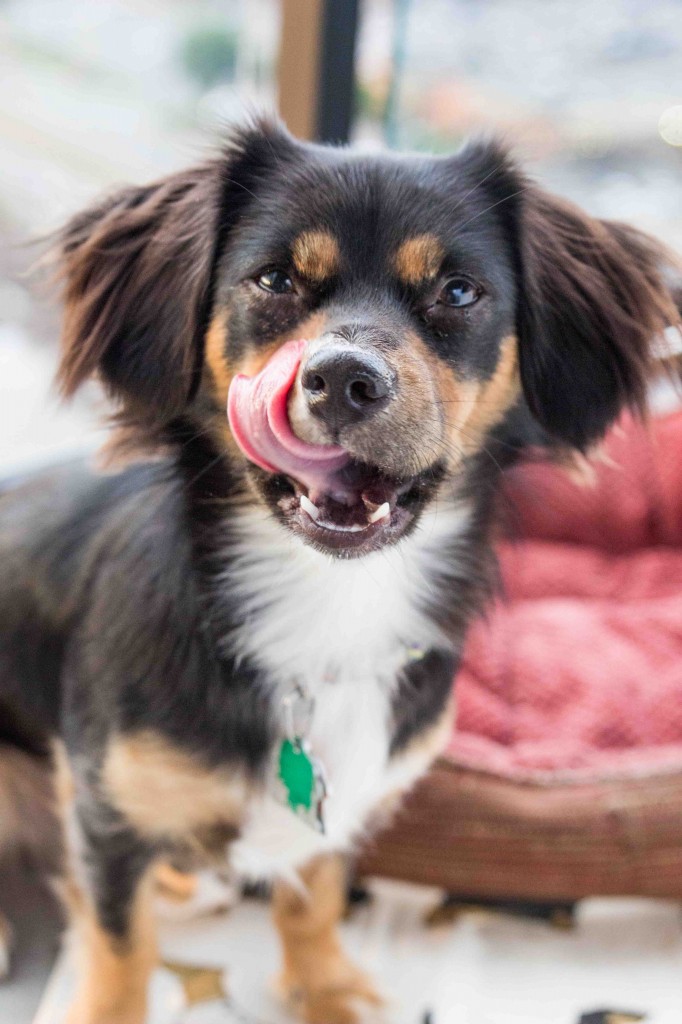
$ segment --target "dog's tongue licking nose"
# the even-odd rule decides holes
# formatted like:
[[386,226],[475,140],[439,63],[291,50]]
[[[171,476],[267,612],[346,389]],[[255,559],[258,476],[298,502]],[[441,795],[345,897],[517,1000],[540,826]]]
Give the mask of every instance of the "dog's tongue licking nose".
[[229,390],[227,408],[229,422],[234,438],[245,455],[257,465],[270,472],[287,474],[310,489],[324,491],[331,487],[333,475],[349,461],[349,455],[340,447],[311,445],[296,436],[290,426],[287,408],[288,396],[295,379],[306,342],[301,339],[282,345],[259,373],[254,378],[239,374],[232,381]]

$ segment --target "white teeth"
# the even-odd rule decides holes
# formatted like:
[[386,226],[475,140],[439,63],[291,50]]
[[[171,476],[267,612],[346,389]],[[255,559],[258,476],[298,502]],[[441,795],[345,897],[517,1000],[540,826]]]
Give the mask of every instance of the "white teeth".
[[364,526],[358,524],[348,525],[340,525],[325,521],[321,521],[317,524],[323,528],[337,532],[360,532],[368,528]]
[[318,521],[320,514],[320,512],[317,506],[305,495],[300,495],[300,506],[309,516],[314,521]]
[[385,517],[390,516],[390,502],[385,502],[373,512],[367,515],[369,523],[373,524]]
[[337,532],[346,532],[350,533],[361,532],[382,519],[390,516],[391,509],[389,502],[385,502],[373,512],[368,514],[366,524],[341,525],[327,521],[320,520],[321,511],[306,495],[302,494],[299,500],[301,509],[320,527]]

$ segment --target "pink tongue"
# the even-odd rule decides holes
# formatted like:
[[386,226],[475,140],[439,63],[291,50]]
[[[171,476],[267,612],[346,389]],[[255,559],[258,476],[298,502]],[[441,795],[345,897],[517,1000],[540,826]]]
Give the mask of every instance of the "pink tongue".
[[227,415],[233,435],[242,452],[254,463],[269,472],[287,474],[311,489],[326,491],[330,485],[330,478],[349,461],[349,455],[340,447],[311,445],[296,436],[290,428],[287,410],[287,399],[296,376],[306,340],[294,340],[280,347],[261,371],[254,378],[239,374],[232,380],[228,394]]

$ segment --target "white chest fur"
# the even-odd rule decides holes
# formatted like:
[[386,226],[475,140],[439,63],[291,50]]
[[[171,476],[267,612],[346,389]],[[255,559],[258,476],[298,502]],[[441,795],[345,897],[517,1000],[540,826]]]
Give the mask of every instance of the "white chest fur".
[[242,837],[233,850],[237,868],[259,876],[286,871],[324,850],[347,847],[386,794],[409,786],[426,767],[424,754],[389,760],[391,701],[399,668],[406,662],[408,646],[431,647],[449,642],[423,610],[427,598],[435,599],[444,543],[463,533],[470,518],[465,505],[435,506],[425,515],[413,535],[397,546],[357,560],[338,561],[305,546],[264,511],[244,512],[238,527],[238,539],[226,584],[238,599],[243,621],[229,640],[230,647],[264,667],[276,701],[298,681],[316,698],[310,740],[314,752],[323,762],[331,790],[325,807],[326,836],[320,836],[266,794],[251,804]]

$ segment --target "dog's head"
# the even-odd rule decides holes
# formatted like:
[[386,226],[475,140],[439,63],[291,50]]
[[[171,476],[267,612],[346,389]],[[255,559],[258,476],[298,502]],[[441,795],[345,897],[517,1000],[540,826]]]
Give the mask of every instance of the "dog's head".
[[[60,239],[66,302],[62,386],[68,394],[95,371],[137,424],[166,423],[187,417],[211,432],[271,512],[310,544],[345,557],[370,552],[405,535],[437,491],[460,473],[513,408],[526,406],[545,437],[582,451],[599,438],[624,405],[642,407],[653,339],[677,314],[662,279],[657,245],[631,229],[593,219],[531,185],[497,145],[472,145],[452,158],[370,156],[298,143],[277,126],[261,123],[236,134],[222,156],[151,186],[128,189],[71,221]],[[232,432],[224,411],[230,393]]]

